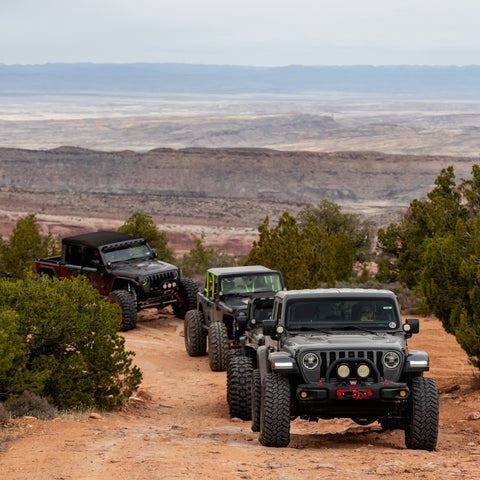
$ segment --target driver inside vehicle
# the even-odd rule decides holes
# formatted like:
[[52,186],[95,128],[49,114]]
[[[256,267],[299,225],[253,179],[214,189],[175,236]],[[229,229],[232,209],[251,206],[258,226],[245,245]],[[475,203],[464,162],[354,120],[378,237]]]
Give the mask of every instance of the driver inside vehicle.
[[372,305],[366,304],[361,306],[360,313],[360,321],[363,322],[369,322],[374,320],[374,309]]

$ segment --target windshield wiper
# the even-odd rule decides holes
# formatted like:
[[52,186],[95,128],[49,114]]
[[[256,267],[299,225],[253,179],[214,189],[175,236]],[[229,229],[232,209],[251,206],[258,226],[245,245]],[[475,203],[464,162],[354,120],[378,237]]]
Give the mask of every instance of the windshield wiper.
[[376,334],[377,332],[364,327],[363,327],[356,325],[347,325],[349,326],[339,327],[343,330],[358,330],[373,334]]
[[310,326],[303,326],[299,327],[291,327],[287,330],[290,332],[295,331],[318,331],[326,334],[330,334],[331,332],[328,330],[323,328]]

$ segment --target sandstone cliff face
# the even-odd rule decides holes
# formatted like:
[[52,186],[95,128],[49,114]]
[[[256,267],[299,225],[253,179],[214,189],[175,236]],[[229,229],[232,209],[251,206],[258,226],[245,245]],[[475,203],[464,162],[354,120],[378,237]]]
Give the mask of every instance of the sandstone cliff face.
[[51,192],[138,195],[200,199],[224,198],[287,202],[316,203],[325,197],[346,205],[388,206],[397,208],[408,205],[412,199],[423,197],[432,187],[442,168],[454,165],[457,178],[469,176],[474,159],[459,157],[391,155],[372,152],[361,153],[343,152],[334,153],[286,152],[263,149],[155,149],[145,153],[137,153],[130,151],[102,152],[70,147],[63,147],[45,151],[36,151],[0,148],[0,187],[40,192]]

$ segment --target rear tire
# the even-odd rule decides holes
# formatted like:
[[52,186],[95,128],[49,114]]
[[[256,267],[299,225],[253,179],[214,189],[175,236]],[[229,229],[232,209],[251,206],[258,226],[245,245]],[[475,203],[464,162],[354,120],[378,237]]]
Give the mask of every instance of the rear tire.
[[251,428],[253,432],[260,432],[260,423],[261,401],[262,390],[260,369],[254,369],[252,373],[251,382],[251,412],[252,424]]
[[186,315],[184,321],[184,338],[186,350],[189,356],[202,356],[206,354],[207,342],[207,330],[203,327],[204,323],[204,316],[202,312],[196,309],[194,310],[189,310]]
[[184,319],[188,311],[193,310],[197,308],[197,296],[198,288],[194,281],[188,278],[182,278],[180,281],[178,297],[179,295],[180,300],[172,306],[174,314],[180,319]]
[[436,448],[438,436],[439,412],[438,397],[438,393],[435,381],[431,378],[419,377],[412,378],[411,389],[411,396],[409,402],[409,413],[406,421],[405,436],[405,441],[407,448],[414,449],[419,449],[431,451]]
[[121,331],[127,331],[135,328],[137,323],[137,312],[136,303],[133,295],[129,291],[125,290],[115,290],[110,293],[107,298],[108,302],[118,305],[120,308],[122,313],[121,320]]
[[227,402],[229,406],[230,416],[239,418],[243,420],[251,420],[251,380],[253,367],[251,359],[245,356],[238,355],[230,356],[227,368]]
[[222,322],[212,322],[209,327],[208,332],[208,348],[209,364],[212,371],[225,371],[227,364],[227,354],[229,350],[227,326]]
[[290,440],[290,386],[288,378],[279,375],[275,373],[271,373],[266,375],[264,388],[263,386],[262,391],[259,441],[263,446],[274,447],[285,447],[289,444]]

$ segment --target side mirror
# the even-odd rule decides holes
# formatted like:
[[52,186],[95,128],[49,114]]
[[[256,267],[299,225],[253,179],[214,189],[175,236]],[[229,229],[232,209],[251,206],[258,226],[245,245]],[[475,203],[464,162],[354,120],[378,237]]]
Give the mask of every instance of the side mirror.
[[419,333],[419,319],[417,318],[407,318],[404,325],[403,324],[403,329],[408,338],[410,337],[414,334]]
[[154,248],[151,249],[152,253],[152,258],[155,259],[158,257],[158,254],[156,249]]
[[277,326],[276,320],[271,319],[267,319],[263,321],[263,335],[266,336],[270,336],[272,337],[276,335],[276,324]]

